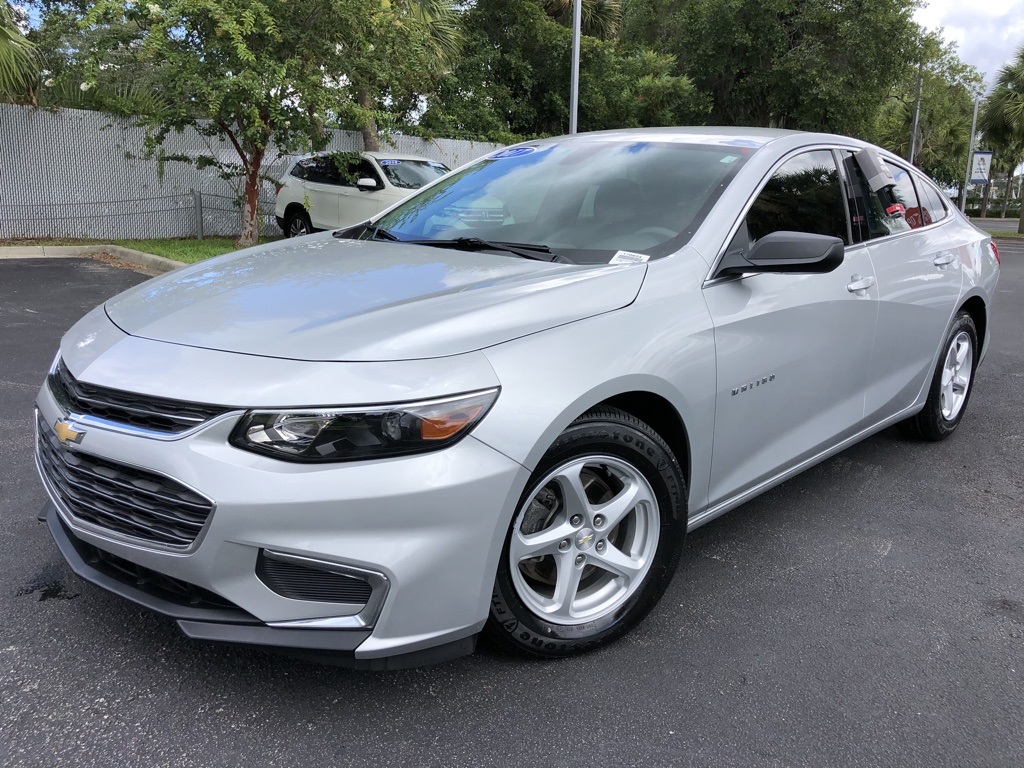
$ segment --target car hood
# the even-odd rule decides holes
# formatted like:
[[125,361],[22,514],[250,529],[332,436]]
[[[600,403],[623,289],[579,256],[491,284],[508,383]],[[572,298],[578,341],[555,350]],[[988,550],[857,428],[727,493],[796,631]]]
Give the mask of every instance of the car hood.
[[490,253],[474,253],[396,243],[342,240],[325,233],[248,249],[166,274],[108,300],[104,308],[112,322],[131,336],[216,350],[289,359],[327,361],[377,361],[431,358],[473,351],[562,324],[621,308],[635,300],[647,268],[644,264],[618,266],[555,264]]

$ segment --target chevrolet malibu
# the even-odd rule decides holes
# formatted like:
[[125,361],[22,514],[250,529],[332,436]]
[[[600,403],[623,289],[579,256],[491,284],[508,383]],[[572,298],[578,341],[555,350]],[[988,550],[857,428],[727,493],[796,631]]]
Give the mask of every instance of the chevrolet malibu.
[[923,174],[896,156],[847,137],[770,130],[698,128],[607,132],[535,141],[497,151],[437,181],[375,218],[355,227],[244,250],[145,282],[95,308],[67,333],[37,400],[37,463],[49,500],[41,515],[70,567],[87,581],[172,618],[190,638],[265,646],[380,669],[440,661],[473,651],[478,636],[527,654],[558,658],[602,646],[627,633],[655,606],[673,575],[685,534],[871,434],[896,423],[924,440],[944,440],[961,424],[987,344],[1000,255]]

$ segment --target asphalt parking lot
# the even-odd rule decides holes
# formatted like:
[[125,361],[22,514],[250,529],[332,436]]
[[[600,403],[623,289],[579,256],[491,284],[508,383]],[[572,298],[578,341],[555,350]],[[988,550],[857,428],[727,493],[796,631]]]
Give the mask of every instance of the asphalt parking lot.
[[631,636],[598,653],[562,662],[523,661],[483,649],[472,657],[424,669],[372,674],[306,663],[258,651],[198,644],[183,638],[172,623],[82,583],[65,567],[44,526],[34,519],[45,498],[33,465],[32,401],[62,333],[89,308],[146,276],[88,259],[0,260],[0,480],[0,765],[238,766],[361,765],[432,766],[1020,766],[1024,757],[1024,241],[1003,244],[1003,274],[992,324],[994,340],[959,432],[941,445],[912,442],[890,430],[868,440],[691,534],[679,572],[658,609]]

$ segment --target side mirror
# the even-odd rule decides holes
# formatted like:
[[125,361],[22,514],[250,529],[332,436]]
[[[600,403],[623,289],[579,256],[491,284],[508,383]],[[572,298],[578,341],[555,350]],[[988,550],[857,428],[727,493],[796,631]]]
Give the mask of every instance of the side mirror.
[[377,180],[370,178],[363,177],[358,179],[356,183],[357,187],[364,191],[376,191],[379,187]]
[[790,231],[778,231],[769,234],[756,241],[745,254],[740,248],[728,251],[719,266],[717,276],[727,276],[751,273],[780,273],[817,274],[831,272],[842,264],[844,257],[844,244],[842,240],[832,236]]

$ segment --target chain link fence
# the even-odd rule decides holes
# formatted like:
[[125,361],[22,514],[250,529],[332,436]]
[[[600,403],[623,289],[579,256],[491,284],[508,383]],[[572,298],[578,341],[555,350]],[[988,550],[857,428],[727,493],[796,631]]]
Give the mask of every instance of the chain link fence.
[[[137,239],[239,235],[241,227],[241,179],[226,179],[213,167],[198,169],[194,163],[143,158],[145,131],[130,122],[99,113],[80,110],[50,111],[0,103],[0,239],[54,238],[83,239]],[[454,168],[495,149],[500,145],[443,139],[431,141],[399,135],[391,150],[436,159]],[[162,149],[167,156],[188,158],[211,157],[222,163],[239,162],[231,144],[188,130],[169,135]],[[274,216],[275,192],[272,181],[263,182],[258,205],[261,235],[280,235]],[[360,134],[335,130],[329,144],[329,151],[354,151],[363,146]],[[269,148],[264,173],[270,179],[278,179],[292,158]]]
[[[206,192],[196,191],[184,194],[116,200],[83,201],[68,203],[1,205],[3,215],[0,219],[0,239],[107,239],[114,240],[160,238],[201,238],[205,236],[238,236],[240,225],[240,211],[236,197]],[[273,199],[261,198],[259,207],[260,229],[263,235],[281,234],[274,218]]]

